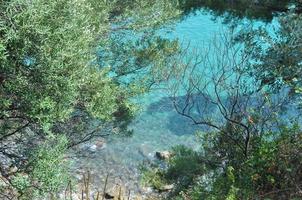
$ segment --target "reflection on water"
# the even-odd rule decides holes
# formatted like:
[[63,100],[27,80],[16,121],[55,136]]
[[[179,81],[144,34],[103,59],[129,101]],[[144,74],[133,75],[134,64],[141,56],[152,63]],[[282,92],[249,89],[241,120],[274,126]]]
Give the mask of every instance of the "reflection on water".
[[270,22],[273,18],[276,12],[286,12],[288,7],[291,0],[272,0],[268,1],[250,0],[249,1],[243,0],[215,0],[211,1],[207,0],[179,0],[181,10],[183,10],[185,14],[191,13],[195,11],[199,11],[201,8],[206,9],[211,12],[213,16],[224,16],[227,23],[235,20],[236,21],[243,18],[256,19],[261,19],[259,20]]

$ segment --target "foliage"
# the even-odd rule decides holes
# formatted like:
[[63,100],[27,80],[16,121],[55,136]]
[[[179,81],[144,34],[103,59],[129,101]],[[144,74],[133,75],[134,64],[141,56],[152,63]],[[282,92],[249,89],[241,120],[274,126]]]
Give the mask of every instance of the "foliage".
[[[206,55],[196,55],[196,62],[191,63],[179,64],[171,88],[173,103],[178,113],[188,118],[204,132],[201,139],[201,147],[199,151],[195,151],[185,148],[167,163],[168,168],[161,171],[163,181],[177,185],[169,194],[168,199],[209,199],[213,200],[226,199],[301,199],[302,170],[301,153],[301,123],[299,110],[296,105],[297,99],[292,96],[293,92],[299,93],[300,82],[300,50],[301,42],[300,38],[300,15],[296,8],[293,12],[280,16],[280,26],[275,35],[270,35],[263,29],[256,30],[246,29],[239,33],[239,38],[234,38],[234,33],[231,33],[231,40],[222,39],[222,43],[211,43],[212,48],[207,48]],[[246,41],[240,44],[237,50],[238,41]]]
[[41,196],[41,195],[54,194],[65,185],[68,180],[68,172],[66,171],[67,167],[67,162],[64,158],[64,154],[66,150],[67,146],[67,142],[66,138],[56,138],[49,136],[47,140],[33,152],[28,152],[31,154],[30,158],[29,163],[26,170],[29,173],[17,173],[13,179],[12,184],[18,189],[20,194],[20,199],[29,199]]
[[[301,55],[302,50],[301,46],[302,14],[301,14],[295,12],[299,7],[291,11],[283,14],[278,18],[279,25],[272,33],[262,29],[250,30],[250,29],[242,31],[240,37],[242,37],[247,48],[246,49],[249,54],[253,55],[253,61],[251,64],[251,70],[256,78],[261,81],[263,87],[268,87],[272,89],[277,90],[285,86],[291,88],[293,94],[301,94],[301,62],[302,64]],[[251,46],[259,48],[257,51],[250,51]]]
[[145,185],[149,186],[150,185],[154,187],[155,189],[160,190],[161,190],[166,183],[164,179],[162,179],[163,174],[160,168],[151,168],[153,169],[147,168],[142,168],[141,171],[142,175],[141,180],[142,184]]
[[[167,169],[161,171],[163,181],[171,181],[177,184],[176,190],[171,193],[169,198],[173,199],[177,198],[182,199],[252,199],[293,199],[301,197],[299,186],[302,184],[301,176],[296,176],[302,172],[301,153],[302,149],[301,128],[295,125],[292,127],[281,128],[279,132],[273,134],[274,139],[272,140],[272,133],[267,133],[268,135],[260,141],[254,141],[252,145],[255,150],[252,155],[245,159],[235,159],[240,156],[238,152],[234,157],[229,157],[229,152],[232,152],[235,147],[223,147],[220,142],[205,139],[203,142],[212,144],[212,148],[208,149],[202,149],[198,152],[188,149],[182,147],[182,151],[191,152],[185,160],[182,154],[176,154],[173,159],[179,161],[169,165]],[[221,158],[220,152],[224,152],[226,156]],[[221,135],[216,133],[214,137],[221,137]],[[216,163],[212,162],[214,157],[216,157]],[[174,173],[176,168],[178,173]]]
[[[111,65],[110,73],[115,81],[122,85],[127,92],[131,88],[131,92],[135,91],[141,93],[149,90],[152,85],[161,82],[164,78],[162,74],[174,63],[175,57],[180,51],[180,47],[177,40],[172,40],[161,37],[158,33],[153,30],[148,30],[141,34],[136,34],[132,32],[118,31],[116,33],[112,34],[110,42],[105,46],[98,49],[98,60],[101,65]],[[138,84],[142,87],[137,87]]]
[[[130,99],[139,93],[139,86],[130,80],[131,87],[124,85],[111,75],[116,71],[123,69],[128,75],[131,65],[119,65],[117,60],[110,61],[116,57],[116,52],[99,62],[98,49],[103,49],[108,52],[110,48],[119,46],[118,41],[113,39],[113,35],[128,38],[146,33],[144,37],[147,41],[162,41],[158,36],[152,40],[154,30],[161,28],[163,23],[167,23],[178,16],[179,11],[175,8],[175,4],[167,0],[161,1],[140,0],[128,2],[112,1],[78,0],[56,0],[52,1],[40,0],[14,0],[10,1],[1,1],[0,6],[0,145],[1,163],[0,167],[1,179],[5,180],[6,186],[15,189],[26,199],[32,199],[34,194],[43,196],[49,192],[54,192],[66,180],[62,155],[66,149],[97,136],[103,135],[102,129],[110,122],[125,129],[134,113],[134,109]],[[143,66],[147,72],[151,71],[148,66],[162,66],[163,59],[157,60],[156,52],[144,61],[146,55],[143,51],[150,52],[154,47],[150,45],[142,48],[135,44],[122,55],[132,59],[140,59],[141,63],[149,63]],[[159,48],[170,47],[169,41],[165,41],[165,45]],[[91,125],[96,121],[101,125],[96,127]],[[8,172],[10,168],[18,169],[12,173]],[[125,46],[130,46],[131,40],[127,40]],[[38,192],[33,192],[33,186]]]
[[172,151],[174,156],[168,162],[168,168],[165,174],[166,179],[171,183],[178,183],[178,187],[182,188],[185,187],[189,186],[195,179],[196,178],[194,174],[203,174],[204,172],[204,165],[198,153],[190,149],[183,146],[175,146]]

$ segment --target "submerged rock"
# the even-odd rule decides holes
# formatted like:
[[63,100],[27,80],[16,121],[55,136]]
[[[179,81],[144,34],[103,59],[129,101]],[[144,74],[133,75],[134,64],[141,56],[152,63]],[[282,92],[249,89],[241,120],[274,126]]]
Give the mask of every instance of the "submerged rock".
[[151,151],[153,150],[152,149],[151,146],[150,146],[147,144],[143,144],[139,147],[138,151],[142,156],[149,159],[153,157],[151,156],[155,153]]
[[94,144],[90,146],[89,145],[89,150],[93,152],[95,152],[97,150],[97,146]]
[[97,141],[96,140],[95,144],[97,148],[102,149],[106,148],[106,141],[103,139],[101,139]]
[[83,146],[85,150],[86,149],[92,152],[95,152],[102,149],[106,148],[106,143],[104,139],[100,139],[96,141],[91,144],[92,143],[88,144],[84,144]]

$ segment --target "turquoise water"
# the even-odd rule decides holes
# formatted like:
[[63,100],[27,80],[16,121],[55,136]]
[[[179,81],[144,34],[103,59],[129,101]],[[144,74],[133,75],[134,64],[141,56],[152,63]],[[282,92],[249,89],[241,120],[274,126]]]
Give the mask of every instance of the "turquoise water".
[[[155,89],[153,91],[140,98],[141,106],[141,111],[134,120],[129,127],[134,133],[132,137],[111,137],[106,139],[106,146],[103,148],[94,148],[95,140],[87,145],[90,149],[86,152],[90,156],[86,158],[79,158],[76,162],[76,169],[81,172],[88,170],[92,173],[95,178],[94,182],[97,187],[102,187],[106,174],[109,173],[109,182],[113,184],[123,184],[130,190],[141,193],[145,193],[139,185],[139,166],[143,163],[154,159],[154,155],[156,151],[167,150],[173,146],[181,144],[189,146],[193,148],[199,148],[194,134],[198,128],[189,120],[179,115],[174,111],[171,100],[166,94],[165,90]],[[199,48],[204,45],[208,45],[213,39],[213,37],[218,35],[223,31],[227,29],[227,25],[223,24],[223,21],[220,17],[215,19],[208,13],[200,11],[188,16],[182,21],[176,24],[175,30],[166,37],[178,38],[185,44],[190,43],[192,48],[203,49]]]
[[221,31],[228,29],[226,24],[223,24],[223,19],[220,17],[215,17],[210,14],[210,13],[201,10],[201,11],[196,12],[193,14],[188,15],[185,19],[177,24],[175,30],[171,35],[180,39],[180,41],[184,41],[185,43],[190,42],[191,45],[198,48],[200,44],[204,44],[204,43],[208,44],[212,39],[213,41],[213,36],[217,35],[221,33]]

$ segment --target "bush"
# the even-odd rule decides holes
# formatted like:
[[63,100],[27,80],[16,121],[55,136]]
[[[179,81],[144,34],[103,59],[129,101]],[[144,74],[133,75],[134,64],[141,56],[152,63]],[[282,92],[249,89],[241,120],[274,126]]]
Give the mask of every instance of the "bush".
[[297,199],[302,197],[300,186],[302,185],[302,136],[300,127],[296,125],[291,127],[282,127],[279,132],[267,132],[262,138],[255,136],[251,143],[251,151],[249,156],[245,158],[239,150],[234,146],[228,146],[224,145],[227,141],[221,139],[222,135],[218,134],[208,133],[204,139],[203,143],[206,143],[201,150],[197,152],[182,146],[174,148],[175,157],[168,162],[168,168],[157,174],[161,175],[161,179],[167,182],[176,184],[176,189],[170,193],[170,199],[187,199],[198,200],[203,199],[216,200],[255,199]]
[[150,168],[143,168],[142,171],[142,176],[141,180],[143,185],[148,186],[146,185],[151,185],[153,187],[158,190],[161,190],[166,183],[164,179],[162,178],[163,176],[163,171],[158,168],[148,169]]
[[38,148],[33,152],[30,152],[30,159],[27,167],[29,171],[26,173],[22,172],[17,174],[13,179],[13,185],[18,191],[20,195],[18,199],[33,199],[36,197],[44,197],[49,194],[56,194],[64,186],[68,183],[68,179],[69,175],[67,171],[67,162],[63,157],[65,152],[67,148],[67,141],[65,137],[56,138],[48,137],[48,139]]

